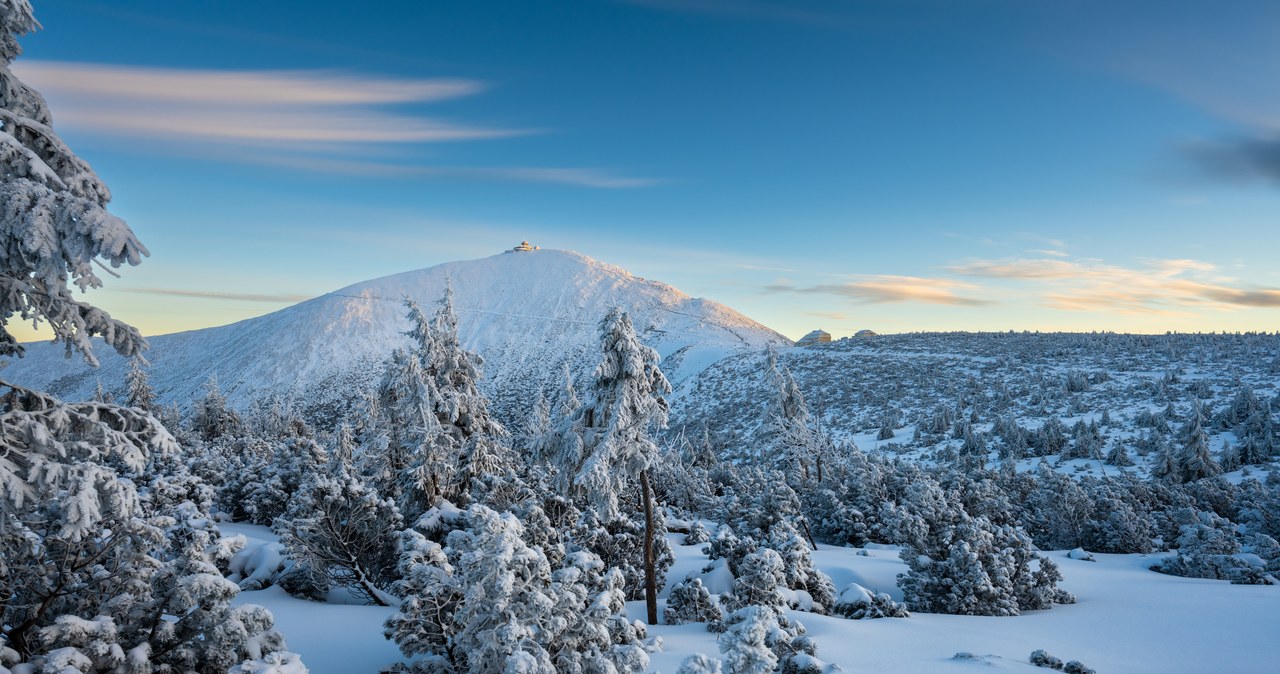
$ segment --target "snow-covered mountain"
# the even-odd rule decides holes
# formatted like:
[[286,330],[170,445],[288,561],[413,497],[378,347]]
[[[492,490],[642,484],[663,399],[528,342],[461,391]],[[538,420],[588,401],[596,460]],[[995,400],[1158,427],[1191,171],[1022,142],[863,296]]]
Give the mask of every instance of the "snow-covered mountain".
[[[691,297],[666,284],[637,277],[624,270],[569,251],[527,249],[477,260],[449,263],[359,283],[264,316],[228,325],[149,338],[150,379],[162,403],[185,407],[202,396],[204,383],[214,374],[231,404],[244,409],[257,400],[278,396],[314,413],[352,398],[380,377],[382,360],[397,346],[408,343],[401,333],[409,327],[401,297],[412,297],[431,314],[452,281],[462,342],[486,359],[483,388],[495,398],[495,408],[510,420],[518,418],[541,386],[553,397],[562,387],[564,362],[569,364],[581,385],[597,360],[597,322],[616,304],[629,312],[641,337],[662,354],[664,371],[676,387],[727,355],[772,344],[789,345],[787,338],[721,304]],[[61,345],[29,344],[26,357],[13,360],[3,371],[3,378],[73,400],[91,397],[99,381],[106,391],[122,394],[128,363],[100,344],[96,351],[102,365],[95,370],[76,357],[66,359]]]

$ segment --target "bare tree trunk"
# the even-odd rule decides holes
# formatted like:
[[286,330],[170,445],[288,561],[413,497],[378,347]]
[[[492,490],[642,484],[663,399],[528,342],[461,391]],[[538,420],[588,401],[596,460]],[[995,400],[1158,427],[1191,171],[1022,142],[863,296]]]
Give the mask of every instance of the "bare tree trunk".
[[650,625],[658,625],[657,608],[657,595],[654,544],[654,525],[652,495],[647,469],[642,471],[640,477],[645,518],[644,561],[647,618]]
[[799,520],[806,537],[812,549],[816,551],[818,547],[811,533],[806,519],[802,517]]

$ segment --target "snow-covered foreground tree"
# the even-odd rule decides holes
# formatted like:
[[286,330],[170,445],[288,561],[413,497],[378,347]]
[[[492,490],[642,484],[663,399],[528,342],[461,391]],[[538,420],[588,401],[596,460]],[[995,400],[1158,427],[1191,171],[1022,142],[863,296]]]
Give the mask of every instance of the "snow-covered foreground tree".
[[638,485],[645,524],[644,545],[645,595],[649,624],[657,624],[657,575],[654,545],[655,531],[653,495],[648,474],[659,452],[649,433],[666,425],[668,406],[664,396],[672,390],[658,366],[659,356],[655,350],[641,343],[627,314],[616,306],[600,323],[602,360],[596,369],[589,399],[565,423],[552,464],[559,470],[561,488],[565,493],[589,505],[603,522],[630,515],[620,505],[627,501],[627,490]]
[[[211,523],[208,493],[182,466],[174,437],[150,414],[152,402],[143,375],[131,380],[129,408],[111,404],[105,394],[88,403],[64,403],[44,394],[0,382],[0,671],[141,673],[257,671],[270,661],[279,671],[306,672],[296,656],[286,653],[270,613],[260,607],[230,605],[239,588],[222,577],[216,565],[227,547]],[[16,38],[38,27],[27,0],[0,0],[0,161],[5,165],[0,190],[0,355],[22,354],[7,326],[13,315],[50,326],[55,338],[96,366],[89,339],[97,335],[121,354],[135,357],[146,344],[137,331],[89,304],[74,299],[68,281],[82,290],[102,285],[92,265],[137,264],[147,252],[124,222],[106,212],[109,193],[90,168],[64,145],[50,127],[50,114],[41,96],[18,80],[7,67],[20,52]]]
[[66,146],[51,127],[52,118],[43,98],[11,73],[9,66],[21,52],[17,38],[38,28],[28,0],[0,0],[0,165],[4,168],[0,187],[0,356],[23,353],[7,326],[13,316],[49,326],[56,339],[66,344],[68,355],[76,350],[89,362],[96,365],[89,339],[97,335],[124,356],[136,355],[146,344],[138,331],[92,305],[75,299],[67,280],[82,291],[103,285],[94,268],[94,264],[137,265],[148,252],[125,222],[105,210],[111,193],[89,166]]

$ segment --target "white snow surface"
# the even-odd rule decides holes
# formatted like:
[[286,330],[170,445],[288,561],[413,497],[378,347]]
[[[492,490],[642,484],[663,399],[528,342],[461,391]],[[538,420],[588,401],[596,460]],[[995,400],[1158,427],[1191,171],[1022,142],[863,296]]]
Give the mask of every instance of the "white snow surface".
[[[187,408],[202,397],[204,383],[214,374],[231,405],[243,409],[265,398],[311,401],[306,412],[321,412],[377,381],[383,361],[396,346],[407,345],[404,296],[414,298],[428,314],[434,312],[448,282],[453,282],[461,342],[486,360],[483,388],[498,409],[527,406],[541,386],[552,396],[562,387],[563,363],[570,363],[581,391],[597,360],[597,324],[613,305],[628,310],[642,340],[660,352],[663,370],[675,387],[728,355],[770,344],[789,346],[787,338],[721,304],[691,297],[669,285],[637,277],[624,270],[571,251],[537,250],[435,266],[358,283],[267,315],[224,326],[151,337],[149,377],[161,403]],[[119,399],[124,397],[127,362],[98,341],[95,351],[102,364],[97,371],[53,344],[30,344],[25,359],[13,359],[4,372],[5,379],[74,400],[90,398],[99,382]]]
[[[1077,595],[1078,603],[1011,617],[978,617],[914,613],[908,618],[854,620],[790,611],[816,641],[818,658],[850,672],[863,671],[888,673],[959,672],[971,669],[1046,672],[1028,663],[1029,653],[1040,648],[1063,660],[1078,660],[1100,672],[1228,672],[1243,674],[1274,672],[1273,638],[1280,625],[1280,586],[1232,585],[1228,582],[1163,575],[1149,570],[1163,555],[1096,555],[1097,563],[1070,559],[1063,550],[1043,553],[1058,561],[1065,579],[1061,587]],[[372,672],[402,659],[394,645],[382,637],[382,623],[395,609],[315,603],[291,597],[274,587],[240,594],[236,602],[261,604],[271,610],[292,651],[299,653],[313,674]],[[841,587],[853,583],[902,599],[894,579],[906,569],[893,546],[869,546],[865,557],[857,549],[823,546],[814,555],[814,562]],[[684,659],[695,652],[719,657],[716,635],[697,624],[649,626],[649,634],[662,637],[663,651],[651,654],[650,671],[674,673]],[[667,590],[686,575],[697,575],[707,560],[698,546],[679,546],[679,535],[670,538],[676,561],[667,578]],[[276,539],[268,528],[238,524],[223,526],[224,532],[245,534],[253,545],[269,544]],[[628,603],[629,618],[644,619],[644,601]]]

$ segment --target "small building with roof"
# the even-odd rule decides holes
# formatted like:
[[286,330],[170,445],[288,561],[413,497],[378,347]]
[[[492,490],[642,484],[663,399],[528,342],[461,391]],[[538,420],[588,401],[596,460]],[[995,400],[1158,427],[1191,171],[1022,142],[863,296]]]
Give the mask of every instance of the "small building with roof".
[[832,339],[830,334],[820,329],[818,329],[807,334],[798,340],[795,344],[797,346],[810,346],[819,344],[830,343]]

